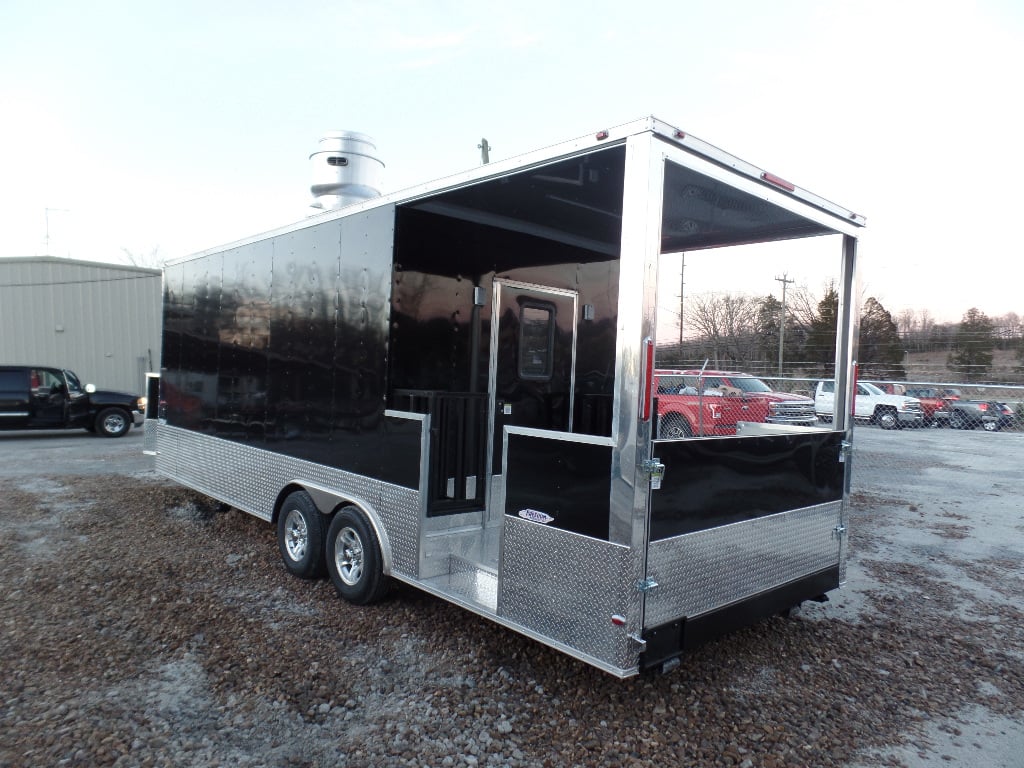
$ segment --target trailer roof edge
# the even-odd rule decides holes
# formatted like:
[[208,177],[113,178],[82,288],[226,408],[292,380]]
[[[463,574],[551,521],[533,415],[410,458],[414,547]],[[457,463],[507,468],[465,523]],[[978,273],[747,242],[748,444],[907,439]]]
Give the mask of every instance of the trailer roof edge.
[[625,143],[630,137],[648,133],[776,191],[786,194],[850,224],[862,227],[866,225],[865,217],[788,182],[760,167],[747,162],[664,121],[648,116],[515,156],[486,164],[336,209],[313,214],[303,219],[243,238],[186,255],[166,262],[165,266],[171,266],[304,228],[314,222],[321,222],[343,217],[382,206],[411,202],[421,198],[495,177],[499,177],[527,167],[543,164],[574,155],[592,152],[607,146]]

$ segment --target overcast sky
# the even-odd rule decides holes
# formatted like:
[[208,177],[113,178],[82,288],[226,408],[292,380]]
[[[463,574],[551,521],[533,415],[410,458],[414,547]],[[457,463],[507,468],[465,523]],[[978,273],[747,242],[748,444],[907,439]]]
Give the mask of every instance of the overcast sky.
[[651,114],[867,217],[868,227],[862,248],[862,293],[875,296],[891,311],[927,309],[938,320],[957,320],[972,305],[992,316],[1024,311],[1024,259],[1019,232],[1024,130],[1024,3],[1014,0],[899,2],[756,1],[706,2],[462,2],[378,0],[374,2],[106,2],[4,0],[0,8],[0,257],[45,254],[124,263],[128,257],[174,259],[301,219],[309,213],[310,155],[322,133],[338,128],[373,135],[386,166],[382,180],[385,193],[455,173],[480,164],[480,138],[487,137],[494,161]]

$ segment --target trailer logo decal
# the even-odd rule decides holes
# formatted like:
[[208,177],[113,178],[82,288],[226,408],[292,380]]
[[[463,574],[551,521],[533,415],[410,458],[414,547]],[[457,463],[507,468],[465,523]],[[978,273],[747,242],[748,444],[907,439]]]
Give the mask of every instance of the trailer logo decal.
[[518,512],[518,516],[531,521],[543,524],[547,524],[553,521],[555,519],[544,512],[532,509],[523,509]]

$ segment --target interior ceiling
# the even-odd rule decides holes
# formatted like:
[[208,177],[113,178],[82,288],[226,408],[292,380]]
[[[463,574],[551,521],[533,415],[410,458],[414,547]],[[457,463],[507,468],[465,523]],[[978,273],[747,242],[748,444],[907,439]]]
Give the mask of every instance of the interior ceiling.
[[564,245],[591,251],[605,259],[618,257],[621,238],[622,198],[625,150],[621,145],[453,190],[409,204],[407,208],[483,226],[521,233]]
[[831,233],[829,229],[756,196],[741,191],[672,162],[666,162],[661,238],[663,253],[691,251],[716,247],[803,237]]
[[[588,252],[582,261],[618,258],[621,244],[625,158],[625,146],[619,145],[449,191],[400,206],[404,209],[437,218],[429,228],[435,240],[438,228],[450,230],[449,243],[471,230],[474,243],[489,239],[493,242],[505,231]],[[667,162],[661,236],[663,253],[676,252],[824,234],[832,231],[760,198],[738,190],[672,162]],[[518,247],[492,266],[497,270],[551,263],[552,258],[565,259],[563,250]],[[479,253],[464,253],[454,248],[448,252],[452,271],[473,272],[471,265]],[[409,237],[400,261],[415,262],[426,238]]]

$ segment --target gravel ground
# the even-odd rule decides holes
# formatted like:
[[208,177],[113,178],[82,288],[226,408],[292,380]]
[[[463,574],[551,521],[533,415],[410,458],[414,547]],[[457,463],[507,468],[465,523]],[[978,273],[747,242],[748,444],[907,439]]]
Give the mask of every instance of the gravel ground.
[[[1024,435],[964,435],[978,446],[945,454],[914,474],[921,487],[905,486],[896,494],[860,481],[851,509],[850,584],[825,605],[809,605],[790,618],[776,617],[707,645],[667,675],[615,678],[409,587],[398,587],[384,604],[358,609],[337,599],[328,581],[306,583],[288,575],[279,561],[272,527],[162,479],[148,468],[138,432],[115,442],[86,435],[0,436],[0,487],[7,501],[0,522],[2,657],[0,688],[0,767],[13,766],[740,766],[1003,766],[1024,766],[1024,615],[1024,556],[1018,482]],[[925,483],[929,468],[973,461],[984,451],[1000,475],[984,494],[974,485]],[[862,474],[877,440],[882,462],[894,439],[939,439],[865,432],[855,460]]]

